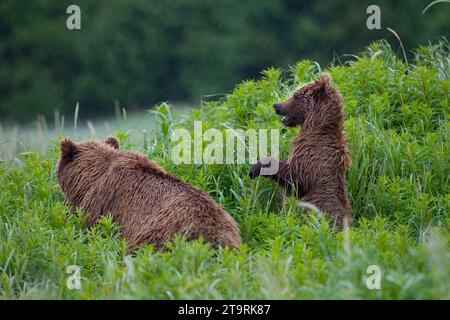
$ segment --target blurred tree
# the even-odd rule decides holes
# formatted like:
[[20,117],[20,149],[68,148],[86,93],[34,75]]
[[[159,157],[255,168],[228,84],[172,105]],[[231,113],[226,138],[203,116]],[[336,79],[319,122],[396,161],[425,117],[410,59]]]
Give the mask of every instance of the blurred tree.
[[438,3],[422,15],[422,10],[432,1],[426,0],[395,1],[388,0],[378,3],[381,9],[381,30],[367,30],[366,25],[366,9],[373,1],[350,1],[246,0],[174,0],[170,1],[122,0],[98,1],[78,0],[76,4],[81,8],[81,30],[75,31],[66,29],[66,9],[73,1],[29,0],[1,0],[0,6],[0,119],[29,120],[40,114],[51,117],[55,109],[70,115],[79,100],[82,115],[99,115],[112,114],[115,99],[128,109],[148,107],[162,100],[185,100],[198,101],[201,95],[226,93],[239,80],[256,76],[260,70],[269,66],[286,66],[306,57],[324,64],[347,53],[359,52],[372,40],[386,38],[394,47],[398,47],[397,39],[385,28],[390,27],[398,32],[406,48],[412,48],[429,40],[435,40],[440,36],[449,36],[450,3]]

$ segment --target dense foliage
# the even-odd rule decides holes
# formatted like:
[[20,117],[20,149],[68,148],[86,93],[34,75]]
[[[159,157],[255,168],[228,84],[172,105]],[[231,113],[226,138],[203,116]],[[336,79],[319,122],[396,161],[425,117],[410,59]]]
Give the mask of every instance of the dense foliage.
[[398,49],[398,40],[385,28],[390,27],[397,31],[407,50],[442,36],[449,36],[448,20],[450,9],[449,3],[438,3],[422,15],[422,11],[431,0],[412,0],[406,1],[386,0],[379,3],[381,11],[381,30],[370,30],[366,28],[367,8],[373,1],[357,1],[339,0],[335,1],[221,0],[174,0],[170,1],[124,0],[99,1],[79,0],[75,2],[81,9],[81,31],[71,31],[66,28],[66,8],[74,1],[34,0],[1,0],[0,8],[0,120],[11,118],[17,121],[34,120],[39,113],[51,120],[56,109],[61,114],[72,115],[76,102],[80,102],[81,115],[112,115],[115,101],[128,109],[149,106],[161,101],[187,100],[198,101],[201,96],[219,94],[229,91],[237,81],[257,76],[258,71],[273,66],[283,67],[305,57],[327,64],[333,55],[340,60],[348,59],[345,54],[361,51],[366,44],[375,39],[385,38]]
[[[372,45],[362,54],[349,63],[330,67],[328,71],[343,94],[347,119],[345,124],[353,165],[348,174],[349,190],[355,221],[347,231],[331,230],[321,216],[300,210],[295,199],[283,199],[275,185],[263,179],[251,180],[247,177],[248,165],[174,165],[170,157],[170,131],[176,127],[191,128],[194,120],[203,120],[204,128],[281,128],[280,118],[273,113],[272,103],[288,96],[300,85],[314,79],[320,68],[318,64],[303,60],[289,70],[267,69],[260,80],[242,82],[223,100],[205,103],[201,109],[195,109],[181,122],[173,122],[168,105],[160,105],[155,111],[160,124],[158,136],[138,144],[127,137],[127,132],[116,132],[124,149],[138,149],[173,173],[210,194],[238,221],[245,244],[238,251],[219,250],[215,254],[201,241],[187,243],[180,238],[169,244],[166,252],[153,252],[151,246],[146,246],[129,255],[115,225],[105,216],[94,229],[88,230],[82,225],[80,214],[72,214],[64,203],[53,173],[58,153],[57,140],[47,154],[27,153],[21,155],[23,166],[0,162],[0,298],[155,298],[159,299],[260,298],[301,298],[450,299],[450,239],[450,149],[450,66],[449,45],[444,42],[418,49],[408,64],[397,58],[384,41]],[[81,265],[82,290],[69,290],[66,285],[68,265]],[[367,267],[377,264],[382,270],[381,290],[370,290],[366,287]],[[282,153],[286,157],[291,139],[297,130],[282,130]]]

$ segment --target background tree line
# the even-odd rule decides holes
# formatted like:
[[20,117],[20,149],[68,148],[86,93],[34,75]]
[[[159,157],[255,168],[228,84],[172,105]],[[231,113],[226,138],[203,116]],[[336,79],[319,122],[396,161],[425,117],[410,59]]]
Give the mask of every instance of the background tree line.
[[[247,0],[159,0],[99,1],[1,0],[0,5],[0,120],[28,121],[41,114],[51,118],[55,109],[64,114],[72,113],[77,101],[84,114],[105,116],[113,113],[115,100],[128,109],[147,108],[158,101],[199,101],[202,95],[226,93],[236,82],[256,76],[260,70],[272,66],[287,66],[305,57],[325,64],[346,54],[360,51],[372,40],[385,38],[397,49],[399,43],[385,27],[391,27],[397,31],[407,49],[449,34],[450,3],[438,3],[422,15],[422,10],[432,1],[426,0],[351,1]],[[71,3],[81,7],[81,30],[74,31],[66,29],[66,9]],[[372,3],[381,7],[381,30],[368,30],[366,26],[366,9]]]

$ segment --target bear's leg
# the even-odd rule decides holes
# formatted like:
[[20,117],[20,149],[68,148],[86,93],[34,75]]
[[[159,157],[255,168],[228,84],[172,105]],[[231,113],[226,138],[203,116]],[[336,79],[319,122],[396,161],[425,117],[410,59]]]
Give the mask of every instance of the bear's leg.
[[[299,189],[298,183],[293,178],[287,162],[283,160],[279,161],[273,158],[265,158],[252,165],[249,171],[249,175],[252,179],[258,176],[265,176],[275,181],[289,192],[294,191],[291,189],[295,188]],[[297,190],[298,193],[300,190]]]

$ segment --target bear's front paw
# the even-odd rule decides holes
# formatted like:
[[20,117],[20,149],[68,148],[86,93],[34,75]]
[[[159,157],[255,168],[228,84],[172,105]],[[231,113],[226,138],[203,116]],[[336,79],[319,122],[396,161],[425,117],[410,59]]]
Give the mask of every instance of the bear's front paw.
[[261,165],[260,161],[256,162],[258,163],[252,165],[250,168],[249,172],[249,176],[252,180],[260,175]]

